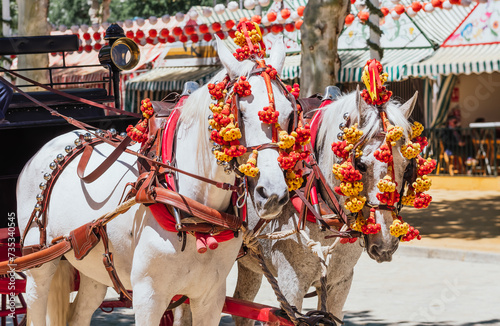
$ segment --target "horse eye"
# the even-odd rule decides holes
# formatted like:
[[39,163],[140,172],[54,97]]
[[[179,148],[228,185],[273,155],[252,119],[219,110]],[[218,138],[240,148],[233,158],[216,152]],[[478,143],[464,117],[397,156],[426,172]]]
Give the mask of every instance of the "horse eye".
[[356,164],[356,168],[361,172],[365,172],[367,171],[367,167],[366,164],[362,163],[363,162],[359,162]]

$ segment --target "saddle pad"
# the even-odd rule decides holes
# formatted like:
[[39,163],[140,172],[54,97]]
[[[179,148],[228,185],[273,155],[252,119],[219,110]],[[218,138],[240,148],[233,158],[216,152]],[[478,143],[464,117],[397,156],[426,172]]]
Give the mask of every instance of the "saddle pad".
[[[168,118],[162,138],[162,160],[164,163],[172,161],[174,145],[174,139],[181,108],[188,96],[183,96],[176,105],[174,109]],[[175,225],[175,219],[171,212],[167,208],[164,204],[159,203],[148,206],[158,224],[164,229],[170,232],[177,232]],[[215,235],[214,238],[219,242],[227,241],[234,238],[234,232],[229,230]],[[168,178],[167,183],[169,188],[175,191],[175,182],[172,175]]]

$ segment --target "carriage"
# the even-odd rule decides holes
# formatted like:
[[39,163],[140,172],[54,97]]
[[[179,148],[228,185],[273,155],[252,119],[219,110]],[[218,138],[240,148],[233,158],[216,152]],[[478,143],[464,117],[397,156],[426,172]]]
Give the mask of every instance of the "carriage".
[[[421,185],[433,165],[425,160],[409,165],[416,158],[423,140],[418,138],[421,130],[406,121],[415,103],[413,99],[403,105],[383,105],[390,97],[382,86],[383,72],[374,60],[369,67],[369,83],[379,85],[369,92],[357,93],[339,100],[342,125],[340,140],[331,147],[342,165],[321,158],[317,163],[310,144],[311,130],[318,131],[317,146],[332,145],[332,133],[325,125],[338,124],[340,114],[315,114],[310,127],[303,119],[308,107],[319,108],[318,101],[300,101],[280,81],[277,73],[283,65],[284,50],[274,46],[267,63],[262,59],[264,47],[258,37],[258,26],[249,22],[239,22],[242,50],[240,61],[219,43],[219,55],[226,70],[214,78],[219,81],[193,93],[192,86],[169,102],[153,103],[147,100],[142,102],[143,121],[127,128],[127,134],[118,134],[114,131],[91,130],[90,123],[76,121],[58,112],[50,111],[87,132],[66,133],[50,141],[28,163],[21,173],[18,185],[18,200],[35,203],[34,208],[20,206],[20,216],[27,225],[23,230],[24,257],[12,256],[0,266],[2,272],[27,268],[31,279],[32,303],[40,306],[31,313],[39,320],[45,317],[50,286],[65,272],[73,277],[72,266],[79,271],[79,291],[74,304],[84,311],[70,317],[81,322],[98,307],[130,306],[133,287],[136,320],[148,326],[160,322],[168,326],[173,320],[171,309],[189,298],[195,325],[212,325],[221,310],[232,315],[285,325],[326,323],[332,325],[340,320],[327,311],[340,304],[326,304],[326,274],[331,254],[339,242],[352,253],[354,264],[361,252],[354,242],[363,235],[370,255],[380,261],[389,260],[401,237],[408,239],[419,235],[398,217],[406,181],[417,180],[406,195],[407,203],[425,206],[427,185]],[[319,310],[303,316],[287,304],[286,295],[281,295],[282,310],[232,298],[225,298],[225,278],[235,258],[250,250],[264,268],[264,274],[272,280],[272,272],[265,268],[265,260],[255,237],[259,230],[269,228],[283,215],[290,216],[294,213],[301,216],[291,232],[268,232],[268,236],[275,241],[288,236],[308,238],[308,245],[321,261],[321,284],[316,286],[321,297]],[[380,163],[385,166],[386,177],[380,177],[382,184],[368,182],[369,187],[378,187],[377,203],[360,195],[363,186],[359,182],[368,166],[381,175]],[[112,67],[113,49],[133,51],[133,45],[116,36],[100,57]],[[346,214],[336,198],[322,165],[327,165],[342,182],[337,193],[346,197],[343,205],[353,214]],[[112,286],[121,294],[121,301],[101,303],[107,285]],[[324,238],[334,242],[327,245],[311,240],[306,230],[319,229]],[[33,193],[39,181],[31,171],[44,172],[39,196]],[[377,234],[381,227],[375,219],[385,219],[390,236]],[[365,160],[361,150],[374,153],[379,163]],[[407,138],[401,150],[392,150],[404,134]],[[368,219],[364,219],[360,212],[365,203],[370,207]],[[322,192],[327,211],[325,216],[317,197]],[[47,224],[47,207],[51,196],[60,200],[50,203],[50,218]],[[315,219],[313,226],[305,226],[309,214]],[[369,132],[364,138],[355,121]],[[12,238],[20,234],[8,229],[6,234]],[[59,258],[72,249],[75,255],[65,255],[66,262]],[[32,225],[38,226],[38,234],[29,231]],[[104,259],[104,268],[92,263]],[[298,211],[289,200],[291,191]],[[396,180],[405,180],[396,191]],[[54,153],[64,147],[67,155]],[[168,257],[159,262],[151,262],[157,257]],[[411,173],[403,179],[406,165]],[[206,119],[207,105],[213,113]],[[207,140],[206,129],[210,131],[210,144]],[[298,191],[304,179],[305,190]],[[255,61],[246,60],[250,56],[257,57]],[[54,222],[64,217],[60,226]],[[177,276],[184,272],[182,282]],[[307,166],[310,173],[303,176]],[[93,183],[101,178],[107,181]]]

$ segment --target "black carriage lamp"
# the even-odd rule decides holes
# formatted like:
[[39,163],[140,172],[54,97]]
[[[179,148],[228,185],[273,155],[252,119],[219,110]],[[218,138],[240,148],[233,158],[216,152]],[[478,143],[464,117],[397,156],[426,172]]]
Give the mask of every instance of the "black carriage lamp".
[[98,54],[99,62],[103,65],[108,66],[112,69],[113,87],[113,92],[115,99],[115,107],[120,108],[120,95],[119,91],[120,73],[121,70],[129,70],[134,68],[139,63],[140,57],[140,51],[138,45],[132,40],[126,37],[122,28],[117,24],[111,24],[107,29],[104,39],[107,40],[109,44],[102,47]]

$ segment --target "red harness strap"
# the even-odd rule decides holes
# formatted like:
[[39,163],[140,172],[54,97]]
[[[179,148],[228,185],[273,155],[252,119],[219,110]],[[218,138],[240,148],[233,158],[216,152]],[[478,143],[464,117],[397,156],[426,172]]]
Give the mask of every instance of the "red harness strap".
[[[181,108],[188,96],[184,96],[179,101],[174,111],[169,115],[162,138],[162,161],[165,163],[172,163],[174,156],[174,151],[175,137],[177,126],[181,112]],[[170,232],[177,232],[175,218],[165,205],[160,203],[149,205],[149,207],[155,219],[162,228]],[[217,243],[231,240],[234,236],[234,232],[230,230],[226,230],[213,236],[197,232],[193,232],[199,245],[198,251],[202,252],[206,251],[207,246],[211,249],[217,248]],[[176,191],[176,185],[174,175],[170,173],[167,180],[168,187],[172,190]]]

